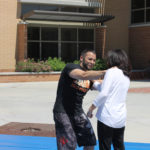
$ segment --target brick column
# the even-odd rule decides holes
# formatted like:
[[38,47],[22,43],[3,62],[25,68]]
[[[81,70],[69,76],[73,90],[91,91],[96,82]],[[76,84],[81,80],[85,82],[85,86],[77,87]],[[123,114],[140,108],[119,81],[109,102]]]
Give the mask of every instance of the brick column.
[[108,27],[104,26],[100,26],[102,27],[96,28],[96,32],[95,37],[96,35],[95,39],[96,37],[96,48],[97,58],[104,58],[105,54],[105,49],[106,35],[106,28]]
[[17,58],[17,62],[20,61],[22,61],[27,58],[27,24],[18,24],[17,40],[17,55],[16,53]]
[[148,26],[138,26],[140,27],[136,26],[138,27],[130,27],[129,30],[129,52],[130,58],[132,65],[133,69],[141,69],[150,68],[150,27]]

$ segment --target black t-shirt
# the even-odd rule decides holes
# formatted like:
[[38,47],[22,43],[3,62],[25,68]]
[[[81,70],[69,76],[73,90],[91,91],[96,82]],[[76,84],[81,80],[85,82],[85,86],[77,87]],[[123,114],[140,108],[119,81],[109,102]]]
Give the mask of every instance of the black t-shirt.
[[83,112],[82,105],[83,98],[87,92],[91,87],[92,86],[92,82],[88,80],[77,80],[70,77],[69,74],[73,69],[83,69],[79,66],[81,65],[73,64],[67,64],[63,71],[62,72],[60,77],[58,86],[57,91],[57,95],[56,100],[53,111],[56,112],[66,112],[66,113],[71,115],[76,114],[82,113]]

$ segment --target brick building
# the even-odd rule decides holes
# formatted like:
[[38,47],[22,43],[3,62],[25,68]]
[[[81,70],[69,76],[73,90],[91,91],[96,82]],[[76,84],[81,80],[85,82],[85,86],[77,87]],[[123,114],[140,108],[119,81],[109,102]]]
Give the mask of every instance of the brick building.
[[15,66],[18,61],[21,61],[27,58],[31,58],[45,60],[50,56],[53,57],[60,57],[66,61],[72,61],[79,58],[80,51],[86,48],[91,48],[96,50],[98,58],[104,57],[107,51],[114,48],[122,48],[127,51],[131,59],[134,69],[141,69],[148,68],[150,64],[150,52],[149,48],[150,34],[150,28],[148,24],[149,20],[149,7],[150,3],[146,0],[141,1],[137,0],[109,1],[105,0],[1,0],[0,3],[0,72],[4,72],[15,71]]
[[150,69],[150,17],[150,1],[148,0],[121,0],[123,1],[118,0],[112,1],[114,0],[106,0],[105,7],[105,11],[107,12],[108,11],[112,13],[115,17],[116,18],[109,22],[106,22],[107,27],[106,34],[106,45],[105,52],[110,49],[112,48],[116,48],[117,47],[125,49],[128,53],[133,67],[133,69]]

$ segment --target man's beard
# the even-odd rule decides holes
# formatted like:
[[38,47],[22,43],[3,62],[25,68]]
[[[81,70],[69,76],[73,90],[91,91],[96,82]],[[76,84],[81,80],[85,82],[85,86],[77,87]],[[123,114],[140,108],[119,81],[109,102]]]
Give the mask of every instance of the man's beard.
[[86,62],[85,64],[85,60],[84,58],[82,63],[84,70],[92,70],[88,68]]

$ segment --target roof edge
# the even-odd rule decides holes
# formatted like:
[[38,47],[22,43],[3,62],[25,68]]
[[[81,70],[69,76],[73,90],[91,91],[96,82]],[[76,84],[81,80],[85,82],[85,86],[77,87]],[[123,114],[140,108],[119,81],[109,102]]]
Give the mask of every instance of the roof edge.
[[49,0],[51,1],[47,0],[18,0],[18,2],[20,2],[24,4],[42,4],[57,5],[71,6],[86,7],[90,7],[99,8],[101,7],[101,3],[99,2],[93,2],[79,1],[69,0],[71,1],[63,0],[58,0],[60,1],[56,0]]

